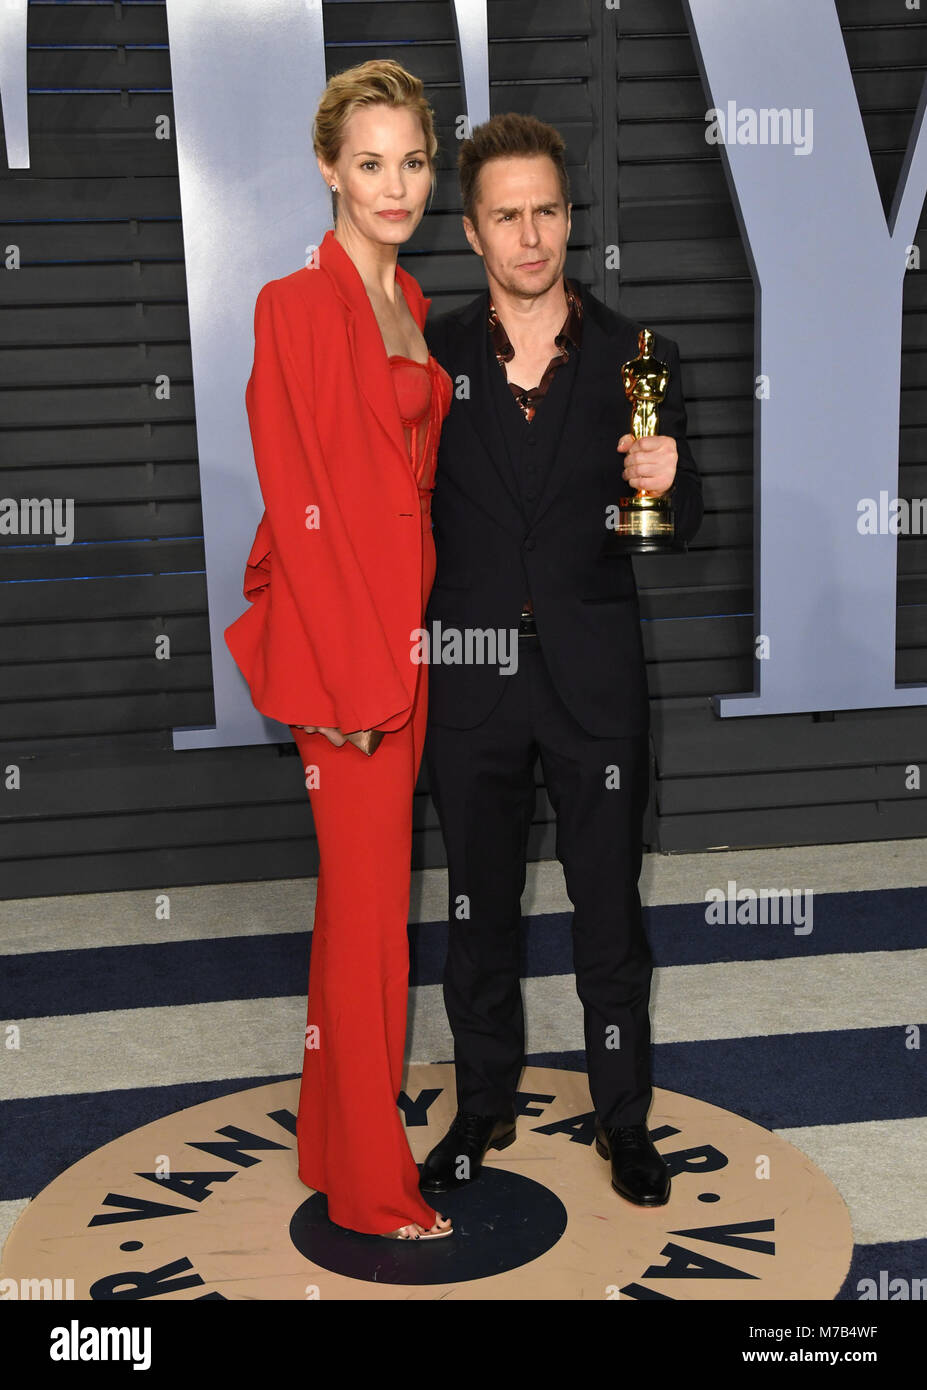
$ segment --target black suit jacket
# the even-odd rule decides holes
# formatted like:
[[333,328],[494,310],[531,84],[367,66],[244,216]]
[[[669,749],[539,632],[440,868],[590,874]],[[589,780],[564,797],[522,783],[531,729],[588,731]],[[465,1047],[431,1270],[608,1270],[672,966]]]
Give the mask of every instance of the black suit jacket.
[[[455,390],[441,436],[432,509],[438,569],[427,612],[427,625],[461,629],[513,629],[525,596],[530,592],[545,662],[562,701],[587,732],[597,736],[628,736],[648,728],[649,708],[636,584],[631,559],[615,548],[614,530],[607,527],[608,508],[633,491],[621,476],[625,456],[616,451],[617,442],[630,428],[631,407],[621,386],[620,364],[637,356],[640,325],[615,312],[583,288],[583,337],[559,445],[534,506],[527,510],[490,400],[488,371],[499,368],[487,355],[488,289],[462,309],[426,322],[425,335],[431,352],[450,375]],[[495,665],[442,663],[439,643],[433,641],[429,681],[429,722],[460,728],[475,727],[489,715],[510,679]],[[653,355],[669,364],[669,386],[659,414],[659,433],[676,438],[678,457],[674,502],[678,543],[688,543],[699,527],[703,510],[700,479],[688,444],[678,348],[672,340],[654,332]],[[536,422],[543,429],[543,403]]]

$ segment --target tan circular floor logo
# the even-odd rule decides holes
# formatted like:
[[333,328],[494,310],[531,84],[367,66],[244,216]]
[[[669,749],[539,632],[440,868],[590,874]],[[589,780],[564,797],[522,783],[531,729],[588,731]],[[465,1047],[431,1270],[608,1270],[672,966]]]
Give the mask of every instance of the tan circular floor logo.
[[[733,1300],[834,1299],[849,1270],[853,1237],[846,1205],[828,1178],[799,1150],[752,1122],[694,1098],[657,1089],[648,1122],[651,1137],[673,1173],[671,1201],[661,1208],[637,1208],[611,1190],[609,1164],[595,1152],[593,1111],[584,1073],[528,1067],[521,1078],[516,1144],[489,1155],[478,1180],[431,1203],[454,1218],[455,1235],[435,1242],[397,1242],[345,1231],[328,1221],[325,1200],[298,1180],[294,1132],[298,1079],[262,1085],[191,1107],[126,1134],[76,1163],[44,1189],[22,1214],[6,1244],[0,1271],[4,1296],[39,1297],[42,1284],[75,1299],[483,1299],[487,1298]],[[419,1164],[445,1131],[456,1109],[452,1066],[412,1066],[400,1101],[412,1150]]]

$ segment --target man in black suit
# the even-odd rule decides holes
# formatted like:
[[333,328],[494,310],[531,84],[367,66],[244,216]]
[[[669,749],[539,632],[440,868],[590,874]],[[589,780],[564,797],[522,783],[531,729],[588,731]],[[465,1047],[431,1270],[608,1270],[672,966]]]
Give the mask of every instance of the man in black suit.
[[[443,992],[455,1042],[458,1114],[422,1167],[421,1190],[442,1193],[476,1177],[488,1148],[503,1149],[515,1139],[514,1097],[525,1056],[519,972],[520,902],[526,879],[526,845],[535,800],[534,767],[538,755],[557,820],[557,849],[573,908],[573,954],[599,1154],[610,1159],[613,1188],[636,1205],[661,1205],[669,1199],[669,1172],[649,1138],[645,1119],[651,1103],[649,1001],[652,961],[643,929],[638,885],[649,780],[649,706],[637,594],[631,559],[617,548],[611,523],[617,498],[642,487],[655,494],[672,493],[678,543],[691,540],[702,518],[701,484],[686,438],[678,348],[656,333],[652,354],[670,367],[657,437],[633,441],[620,364],[638,356],[639,327],[563,276],[571,214],[562,139],[553,128],[527,116],[507,114],[476,127],[459,154],[465,234],[484,264],[489,287],[464,308],[427,323],[429,349],[455,382],[454,400],[443,428],[432,509],[438,568],[426,620],[432,632],[427,757],[430,786],[448,851],[449,941]],[[462,664],[441,658],[448,632],[482,634]],[[517,629],[517,663],[491,659],[486,633],[499,633],[498,653]]]

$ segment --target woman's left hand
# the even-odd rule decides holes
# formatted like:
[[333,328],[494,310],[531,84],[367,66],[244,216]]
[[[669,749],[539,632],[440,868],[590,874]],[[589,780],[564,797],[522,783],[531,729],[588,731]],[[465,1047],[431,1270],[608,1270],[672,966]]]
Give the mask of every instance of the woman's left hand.
[[347,741],[346,736],[337,728],[332,728],[321,726],[298,726],[308,733],[320,733],[327,737],[332,744],[337,747],[343,746]]

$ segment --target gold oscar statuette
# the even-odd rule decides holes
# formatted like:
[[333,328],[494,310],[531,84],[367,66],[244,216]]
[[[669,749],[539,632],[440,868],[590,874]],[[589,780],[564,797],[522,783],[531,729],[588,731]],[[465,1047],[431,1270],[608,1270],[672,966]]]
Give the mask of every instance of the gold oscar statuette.
[[[658,408],[665,398],[669,377],[668,365],[652,357],[653,334],[644,328],[639,335],[639,356],[621,365],[621,377],[625,393],[632,406],[630,432],[636,439],[658,435]],[[618,499],[619,516],[615,531],[620,548],[631,553],[642,553],[673,548],[675,540],[675,523],[672,504],[668,496],[656,496],[641,488],[631,496],[623,496]]]

